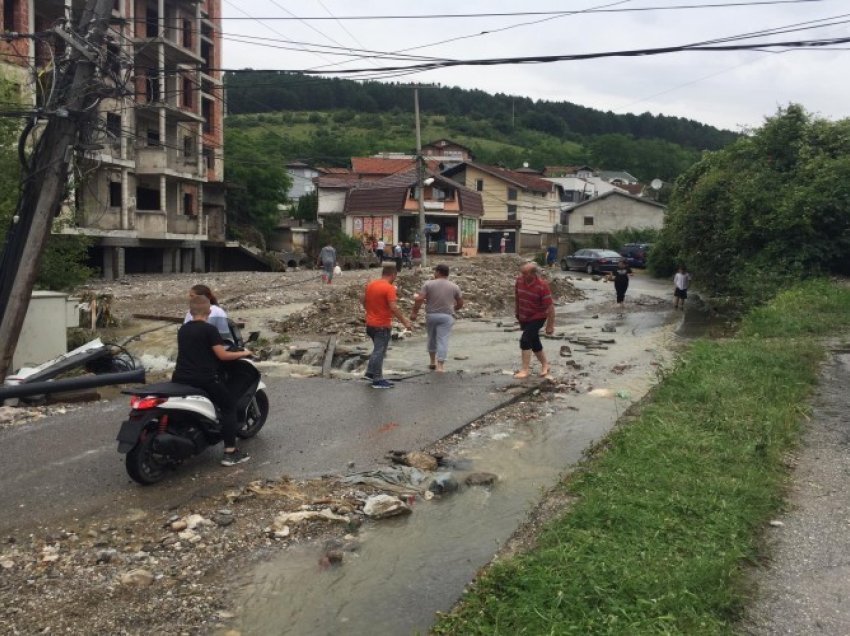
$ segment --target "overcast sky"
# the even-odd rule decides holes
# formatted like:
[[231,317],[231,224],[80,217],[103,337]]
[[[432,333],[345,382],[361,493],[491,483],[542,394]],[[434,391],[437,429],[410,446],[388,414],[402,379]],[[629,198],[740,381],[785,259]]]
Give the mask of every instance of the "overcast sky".
[[[371,69],[382,66],[409,65],[411,61],[366,59],[346,49],[364,49],[459,60],[579,54],[678,46],[821,20],[817,28],[754,37],[745,44],[850,37],[850,2],[846,0],[819,0],[804,2],[708,8],[709,4],[741,4],[743,0],[555,0],[443,2],[322,0],[296,2],[289,0],[223,0],[224,67],[291,70]],[[617,113],[650,113],[685,117],[735,131],[759,126],[780,107],[796,101],[813,113],[833,120],[846,117],[850,99],[850,84],[847,80],[850,43],[817,50],[696,52],[536,64],[443,68],[398,77],[396,81],[440,84],[572,103]],[[511,13],[520,12],[585,12],[568,15],[513,15],[500,17],[336,20],[297,20],[292,17],[406,16],[469,13]],[[661,6],[667,10],[626,11]],[[341,55],[332,55],[327,47],[337,47]],[[701,6],[675,10],[674,6]]]

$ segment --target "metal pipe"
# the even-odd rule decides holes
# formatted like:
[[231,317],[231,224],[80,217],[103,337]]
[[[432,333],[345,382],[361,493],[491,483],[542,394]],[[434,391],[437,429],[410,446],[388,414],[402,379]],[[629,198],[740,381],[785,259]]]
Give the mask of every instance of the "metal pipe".
[[118,384],[145,383],[145,369],[137,369],[137,370],[115,373],[95,375],[90,375],[68,379],[26,383],[16,385],[0,386],[0,403],[7,399],[62,392],[80,390]]

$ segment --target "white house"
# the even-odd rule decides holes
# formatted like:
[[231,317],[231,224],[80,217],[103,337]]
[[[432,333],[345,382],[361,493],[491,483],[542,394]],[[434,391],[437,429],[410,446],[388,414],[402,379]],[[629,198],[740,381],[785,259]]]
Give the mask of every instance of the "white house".
[[608,233],[630,229],[662,229],[666,211],[666,206],[650,199],[633,196],[618,190],[613,190],[607,193],[580,203],[566,211],[567,230],[568,234],[589,234]]

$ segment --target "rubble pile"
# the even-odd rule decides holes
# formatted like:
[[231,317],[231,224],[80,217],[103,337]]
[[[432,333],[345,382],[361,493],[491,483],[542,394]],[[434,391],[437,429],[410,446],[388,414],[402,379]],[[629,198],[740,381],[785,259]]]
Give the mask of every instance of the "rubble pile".
[[[464,296],[465,305],[458,313],[459,319],[488,319],[498,316],[512,315],[514,310],[514,283],[521,260],[516,257],[507,256],[500,258],[485,257],[465,259],[450,262],[451,271],[450,278],[460,286]],[[272,325],[276,332],[292,336],[307,337],[319,334],[336,334],[342,342],[355,342],[363,339],[364,312],[360,304],[362,285],[349,285],[344,287],[336,287],[310,306]],[[421,288],[422,284],[433,276],[431,268],[420,270],[404,270],[396,280],[400,309],[407,315],[414,303],[413,297]],[[581,299],[584,295],[565,278],[549,278],[550,285],[556,304]]]

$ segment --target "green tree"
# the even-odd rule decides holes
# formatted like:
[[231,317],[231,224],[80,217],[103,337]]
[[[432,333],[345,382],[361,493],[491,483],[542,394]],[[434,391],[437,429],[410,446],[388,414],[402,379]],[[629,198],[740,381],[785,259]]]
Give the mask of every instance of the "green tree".
[[242,229],[252,228],[268,238],[280,217],[279,205],[286,200],[287,191],[292,184],[284,166],[284,159],[275,151],[273,139],[260,140],[240,130],[225,129],[225,155],[227,159],[226,180],[228,184],[227,197],[228,222],[233,226],[232,230],[237,233]]
[[306,221],[316,221],[318,208],[318,191],[314,191],[300,197],[296,206],[292,214],[292,218],[300,219]]
[[[92,271],[86,264],[90,239],[82,236],[62,235],[53,234],[49,237],[43,253],[35,284],[37,288],[61,291],[68,290],[83,283],[92,275]],[[4,247],[8,228],[17,208],[20,189],[21,167],[17,151],[18,138],[22,127],[22,121],[12,116],[0,116],[0,251]],[[14,84],[5,78],[0,78],[0,101],[9,104],[21,103],[21,99]]]
[[712,293],[736,296],[749,303],[766,299],[787,283],[822,273],[849,274],[850,268],[846,255],[850,252],[850,119],[833,122],[812,117],[799,104],[780,109],[764,126],[726,149],[710,153],[678,179],[671,196],[667,221],[650,259],[653,270],[666,275],[679,260],[685,262],[702,288]]

